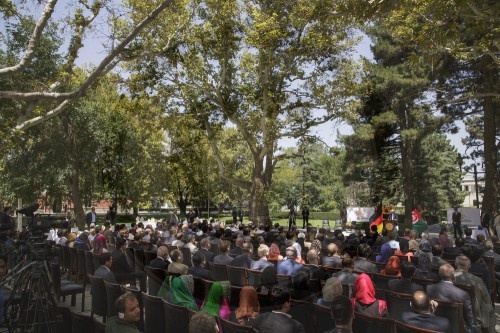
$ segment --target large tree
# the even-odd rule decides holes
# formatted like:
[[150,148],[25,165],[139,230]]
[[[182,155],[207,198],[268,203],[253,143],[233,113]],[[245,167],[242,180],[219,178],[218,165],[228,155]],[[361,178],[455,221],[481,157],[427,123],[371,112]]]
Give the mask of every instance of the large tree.
[[[139,59],[130,69],[133,73],[131,87],[148,87],[152,95],[164,94],[167,110],[173,109],[192,114],[205,129],[221,177],[250,193],[250,220],[266,223],[270,222],[266,197],[271,183],[278,152],[277,141],[286,137],[298,138],[309,128],[338,116],[348,108],[350,89],[354,81],[354,69],[349,52],[353,45],[353,19],[343,1],[317,1],[303,0],[283,1],[267,0],[261,1],[211,0],[207,1],[186,1],[177,7],[178,13],[158,22],[152,33],[142,35],[143,47],[149,51],[147,56]],[[253,161],[253,170],[248,180],[233,177],[226,171],[233,167],[224,163],[217,142],[219,131],[228,123],[235,127],[250,151]],[[144,11],[145,1],[129,1],[134,11]],[[171,26],[183,22],[186,28],[180,33],[173,33]]]

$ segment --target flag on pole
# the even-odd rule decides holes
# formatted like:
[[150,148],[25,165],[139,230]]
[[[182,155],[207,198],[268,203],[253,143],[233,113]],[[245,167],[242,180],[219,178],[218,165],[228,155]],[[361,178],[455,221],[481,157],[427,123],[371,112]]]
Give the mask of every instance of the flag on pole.
[[380,233],[382,232],[383,226],[383,217],[382,200],[380,200],[380,202],[376,210],[369,220],[371,222],[370,225],[370,231],[371,229],[371,228],[374,224],[377,228],[377,232]]
[[417,209],[414,209],[412,212],[412,223],[413,225],[412,230],[418,231],[416,232],[419,234],[420,234],[428,228],[428,226],[426,222],[423,218],[419,213]]

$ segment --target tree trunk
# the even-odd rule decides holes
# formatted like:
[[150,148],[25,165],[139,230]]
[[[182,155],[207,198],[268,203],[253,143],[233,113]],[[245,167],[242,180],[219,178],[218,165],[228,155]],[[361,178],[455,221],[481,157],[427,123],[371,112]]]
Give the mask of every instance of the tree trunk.
[[[500,118],[497,114],[497,104],[492,97],[485,97],[483,100],[484,124],[483,134],[484,150],[485,174],[485,185],[483,197],[482,210],[485,212],[491,213],[496,208],[498,195],[498,184],[497,155],[498,151],[496,145],[496,123],[500,122]],[[483,80],[484,90],[488,92],[494,91],[496,83],[495,80],[495,75],[493,74],[494,66],[491,62],[488,57],[483,57],[487,59],[482,59],[481,69]]]
[[80,178],[79,171],[75,170],[75,172],[71,177],[71,192],[74,210],[76,217],[76,224],[79,229],[83,230],[85,227],[85,212],[84,212],[82,199],[80,191]]
[[251,188],[250,195],[250,208],[249,221],[259,224],[261,223],[265,225],[271,225],[271,220],[269,216],[269,209],[267,200],[268,186],[266,186],[264,181],[260,175],[254,172],[254,180]]

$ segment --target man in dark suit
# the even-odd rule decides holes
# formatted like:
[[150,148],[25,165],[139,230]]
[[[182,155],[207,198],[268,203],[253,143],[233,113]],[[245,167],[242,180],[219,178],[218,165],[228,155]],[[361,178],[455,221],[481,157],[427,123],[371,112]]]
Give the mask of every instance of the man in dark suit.
[[90,212],[86,214],[86,221],[88,227],[89,225],[89,228],[92,223],[94,223],[94,225],[97,221],[97,217],[95,211],[95,207],[92,207]]
[[214,257],[214,263],[219,264],[229,265],[232,261],[234,259],[230,256],[228,254],[230,243],[229,241],[224,240],[220,242],[219,247],[220,254]]
[[417,291],[422,291],[424,290],[423,286],[412,282],[411,279],[417,270],[414,265],[404,260],[401,266],[401,279],[391,279],[388,283],[388,287],[389,291],[406,294],[412,294]]
[[232,255],[234,255],[238,256],[242,254],[243,254],[242,248],[244,243],[244,238],[242,237],[238,237],[235,241],[235,247],[232,249],[231,249],[229,253]]
[[343,295],[339,295],[334,298],[331,303],[331,314],[332,318],[335,322],[335,328],[324,333],[352,333],[353,310],[351,300],[347,297]]
[[170,264],[169,257],[168,248],[165,246],[160,246],[157,250],[157,257],[149,262],[149,267],[160,269],[168,269],[168,265]]
[[299,263],[295,260],[297,256],[295,248],[290,246],[286,250],[286,259],[278,263],[277,269],[277,273],[291,276],[295,276],[298,270],[302,268],[303,265]]
[[327,248],[328,252],[328,256],[323,257],[322,266],[331,267],[341,267],[342,261],[342,260],[338,254],[338,248],[336,244],[332,243],[330,243]]
[[355,281],[359,274],[353,273],[354,268],[354,264],[353,260],[349,257],[345,256],[342,260],[342,270],[332,275],[333,277],[337,277],[341,282],[342,285],[354,285]]
[[444,261],[441,257],[442,255],[442,248],[441,244],[434,244],[432,247],[432,251],[431,266],[432,268],[439,269],[440,266],[447,263],[445,259]]
[[455,247],[445,247],[443,250],[443,252],[455,254],[463,254],[462,247],[464,246],[465,242],[463,238],[460,237],[455,239]]
[[195,277],[211,280],[215,280],[214,279],[210,271],[205,268],[206,262],[204,255],[198,251],[193,255],[192,260],[193,266],[188,269],[188,274],[194,275],[192,276]]
[[452,214],[452,221],[454,233],[454,238],[457,238],[457,231],[458,233],[460,238],[462,238],[461,219],[461,213],[459,212],[457,207],[454,207],[454,211]]
[[433,315],[434,311],[437,306],[437,302],[431,301],[428,295],[423,291],[418,291],[412,294],[411,307],[414,312],[404,312],[402,315],[403,322],[413,326],[435,331],[443,332],[447,332],[449,328],[449,319]]
[[271,296],[273,307],[273,312],[265,312],[258,315],[256,319],[250,321],[247,325],[254,327],[261,333],[274,333],[278,332],[297,333],[305,332],[304,326],[299,322],[292,318],[288,313],[290,309],[291,295],[287,288],[276,286],[271,291]]
[[134,286],[136,285],[136,279],[140,279],[140,287],[142,291],[146,292],[146,276],[144,272],[135,272],[133,268],[128,264],[125,252],[126,250],[126,240],[122,238],[118,238],[116,241],[116,250],[112,254],[112,262],[111,269],[115,275],[116,279],[119,284],[124,284],[129,283]]
[[204,255],[206,261],[209,262],[213,262],[214,258],[214,253],[210,251],[211,243],[208,237],[204,237],[206,238],[202,238],[200,242],[200,249],[197,251]]
[[354,269],[357,271],[365,272],[370,273],[379,273],[375,264],[367,260],[371,253],[371,249],[369,245],[365,243],[358,245],[358,257],[354,262]]
[[472,309],[472,305],[470,297],[467,292],[453,285],[453,282],[455,278],[455,270],[450,264],[445,264],[440,267],[439,274],[441,281],[436,284],[427,285],[428,296],[433,299],[451,302],[463,303],[463,309],[465,325],[465,331],[470,331],[474,324],[474,319]]
[[110,269],[112,265],[112,258],[110,254],[111,253],[104,253],[100,255],[99,256],[99,263],[100,265],[94,273],[95,278],[96,277],[103,278],[104,281],[111,283],[117,284],[117,282],[115,276],[111,270]]
[[231,261],[230,266],[246,268],[250,268],[254,260],[251,259],[253,252],[253,247],[251,243],[244,243],[243,245],[242,252],[244,253],[236,257]]
[[325,280],[329,278],[329,275],[323,270],[319,266],[319,261],[318,252],[315,250],[309,250],[307,254],[307,261],[308,265],[303,265],[303,267],[299,269],[305,271],[309,273],[309,278],[315,280]]

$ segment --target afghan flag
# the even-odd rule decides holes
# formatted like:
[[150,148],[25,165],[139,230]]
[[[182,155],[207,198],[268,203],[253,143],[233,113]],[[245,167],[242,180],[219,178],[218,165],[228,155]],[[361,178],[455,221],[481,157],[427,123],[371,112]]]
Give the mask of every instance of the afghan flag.
[[370,225],[370,230],[373,225],[377,226],[377,232],[380,234],[382,232],[383,226],[383,217],[382,200],[381,200],[376,210],[369,220],[371,222]]
[[412,230],[416,230],[419,235],[426,230],[427,230],[428,226],[426,222],[423,218],[419,213],[417,209],[414,209],[412,212],[412,223],[413,225]]

